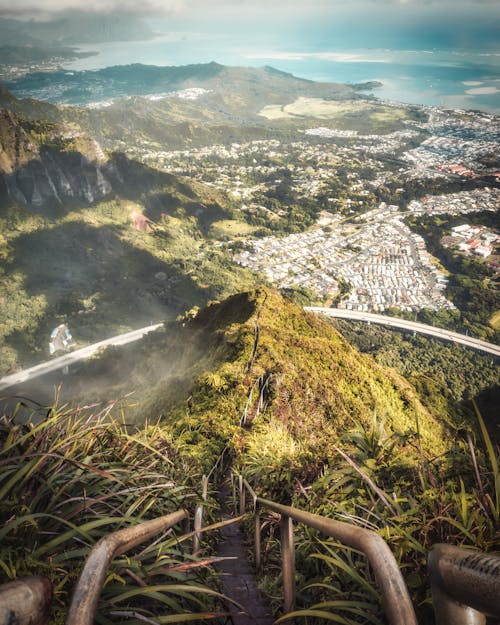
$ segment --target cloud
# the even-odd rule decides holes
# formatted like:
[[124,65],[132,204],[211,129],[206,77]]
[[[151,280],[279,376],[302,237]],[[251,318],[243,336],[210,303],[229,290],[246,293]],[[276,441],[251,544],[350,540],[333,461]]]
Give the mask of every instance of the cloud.
[[134,0],[87,0],[83,2],[79,0],[46,0],[42,2],[35,0],[16,0],[15,4],[10,0],[0,0],[0,15],[13,15],[42,14],[49,15],[74,10],[92,13],[123,13],[143,16],[165,14],[178,13],[187,7],[185,0],[142,0],[138,2]]
[[498,0],[279,0],[273,3],[268,0],[193,0],[44,0],[15,0],[0,0],[0,15],[49,15],[72,10],[100,13],[125,13],[142,16],[166,15],[175,14],[188,16],[201,12],[215,13],[219,11],[227,11],[231,13],[258,13],[262,11],[277,14],[314,13],[321,11],[331,14],[348,12],[352,13],[361,12],[366,8],[371,10],[392,8],[398,11],[413,10],[424,13],[431,10],[474,11],[480,13],[491,8],[498,8]]

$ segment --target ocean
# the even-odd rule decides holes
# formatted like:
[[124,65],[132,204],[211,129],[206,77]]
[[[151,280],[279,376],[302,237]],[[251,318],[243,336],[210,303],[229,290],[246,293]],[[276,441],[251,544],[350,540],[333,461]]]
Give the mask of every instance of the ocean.
[[[500,49],[471,52],[451,49],[411,50],[383,48],[333,48],[324,38],[316,42],[295,40],[272,45],[267,41],[253,42],[237,35],[180,31],[162,35],[147,41],[80,45],[79,50],[96,51],[96,55],[68,63],[64,66],[68,71],[93,70],[111,66],[138,63],[158,65],[179,65],[215,61],[225,65],[240,66],[259,66],[268,65],[314,81],[357,83],[377,80],[383,85],[371,92],[379,98],[417,104],[440,106],[455,109],[475,109],[500,114]],[[11,88],[16,95],[37,97],[37,93],[21,78]]]

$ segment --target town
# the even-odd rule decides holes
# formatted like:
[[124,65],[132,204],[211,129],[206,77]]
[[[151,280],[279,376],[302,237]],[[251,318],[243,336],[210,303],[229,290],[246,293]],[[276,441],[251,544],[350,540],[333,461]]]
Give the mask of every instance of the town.
[[447,247],[458,250],[468,255],[475,255],[484,258],[488,258],[500,244],[500,236],[495,232],[488,228],[483,226],[471,225],[468,223],[453,227],[451,235],[443,237],[442,244]]
[[[453,309],[453,304],[443,295],[448,281],[436,260],[427,252],[423,239],[409,229],[404,220],[408,215],[466,214],[472,212],[497,211],[500,204],[500,192],[496,186],[499,175],[495,149],[500,136],[500,121],[492,115],[424,107],[428,121],[405,121],[406,128],[385,134],[361,134],[355,130],[319,126],[297,131],[295,141],[269,139],[172,151],[158,151],[142,145],[128,146],[129,153],[148,164],[168,172],[193,177],[227,194],[237,211],[248,223],[262,227],[257,236],[239,243],[233,257],[235,262],[260,273],[270,282],[282,288],[305,287],[317,294],[319,300],[352,310],[381,311],[394,307],[408,311]],[[304,213],[299,224],[290,220],[291,207],[295,203]],[[443,193],[425,193],[425,189],[443,189]],[[481,254],[484,246],[476,246]]]

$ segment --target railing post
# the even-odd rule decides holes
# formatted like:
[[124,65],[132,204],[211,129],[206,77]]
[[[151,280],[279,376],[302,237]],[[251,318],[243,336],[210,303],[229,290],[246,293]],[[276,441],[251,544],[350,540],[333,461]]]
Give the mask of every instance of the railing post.
[[[200,542],[201,530],[203,526],[203,517],[204,507],[203,502],[196,507],[194,519],[193,553],[193,556],[200,556]],[[208,479],[206,475],[202,475],[202,501],[205,502],[207,498],[208,492]]]
[[280,524],[281,549],[282,559],[282,571],[284,594],[284,613],[292,611],[295,605],[295,555],[293,529],[293,521],[289,516],[281,515]]
[[239,474],[238,478],[239,484],[239,499],[240,515],[246,514],[245,513],[246,495],[245,488],[243,482],[243,476]]
[[236,485],[235,476],[231,471],[230,475],[231,487],[232,498],[232,502],[233,510],[235,514],[237,513],[236,504]]
[[254,532],[255,554],[255,563],[256,571],[259,572],[261,565],[261,541],[260,518],[259,511],[257,502],[255,502],[254,507]]
[[52,584],[46,577],[37,576],[10,582],[0,586],[0,624],[5,625],[13,624],[20,625],[44,625],[49,622],[52,593]]

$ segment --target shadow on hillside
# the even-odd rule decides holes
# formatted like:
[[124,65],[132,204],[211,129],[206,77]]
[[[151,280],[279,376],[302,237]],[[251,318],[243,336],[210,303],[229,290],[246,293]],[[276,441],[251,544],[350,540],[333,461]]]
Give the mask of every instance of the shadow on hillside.
[[[500,445],[500,423],[498,417],[498,408],[500,405],[500,385],[496,385],[481,392],[475,399],[479,410],[485,422],[486,426],[494,444]],[[465,403],[470,404],[470,402]]]
[[[23,286],[29,297],[44,295],[49,309],[34,335],[39,335],[39,345],[44,343],[43,336],[64,319],[70,324],[76,340],[92,341],[109,336],[127,326],[140,326],[173,316],[207,297],[205,291],[184,274],[181,266],[162,262],[146,251],[135,247],[120,239],[118,227],[104,226],[96,229],[81,222],[72,222],[50,229],[38,231],[18,237],[13,246],[11,263],[6,268],[6,281],[11,273],[21,273],[24,277]],[[22,319],[17,318],[17,325],[23,328]],[[19,316],[23,309],[20,305]]]
[[[154,222],[159,222],[164,214],[181,218],[194,218],[199,229],[206,236],[212,224],[217,221],[224,219],[230,219],[234,216],[230,210],[222,207],[218,203],[200,196],[186,180],[170,174],[153,169],[136,161],[130,160],[122,154],[115,153],[112,160],[114,169],[119,173],[123,181],[120,185],[118,194],[127,199],[141,202],[146,208],[145,215]],[[114,181],[114,188],[118,188],[118,181]]]
[[[108,348],[101,358],[87,361],[81,364],[68,389],[66,383],[66,396],[72,399],[76,397],[97,399],[108,398],[124,398],[124,404],[128,402],[127,413],[131,419],[146,414],[154,418],[169,411],[174,406],[180,402],[186,402],[185,407],[189,413],[190,397],[199,382],[199,376],[208,371],[214,370],[223,362],[231,360],[231,354],[242,347],[227,338],[227,330],[235,324],[244,324],[256,312],[256,300],[246,292],[228,298],[222,302],[214,303],[200,310],[197,316],[166,324],[164,328],[145,336],[140,342],[116,348]],[[133,392],[131,398],[126,397],[126,392]]]
[[180,218],[193,217],[202,235],[207,235],[214,221],[231,218],[231,212],[213,201],[200,197],[188,182],[176,176],[150,168],[119,153],[113,154],[109,161],[101,165],[89,160],[79,152],[64,152],[45,147],[41,151],[40,159],[33,159],[11,174],[0,176],[0,216],[13,199],[30,212],[54,219],[60,218],[72,210],[82,209],[114,195],[143,204],[146,208],[146,216],[158,223],[163,215],[172,215]]

